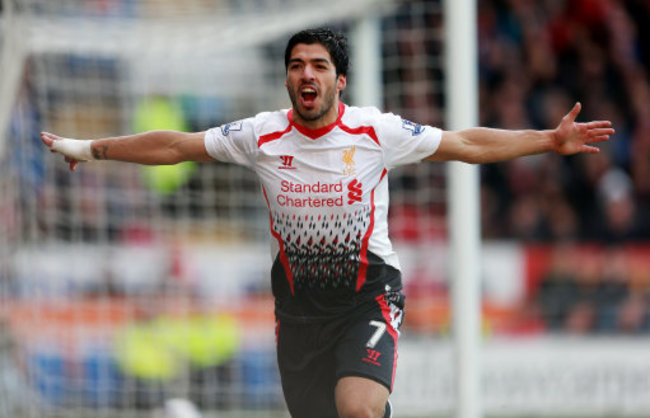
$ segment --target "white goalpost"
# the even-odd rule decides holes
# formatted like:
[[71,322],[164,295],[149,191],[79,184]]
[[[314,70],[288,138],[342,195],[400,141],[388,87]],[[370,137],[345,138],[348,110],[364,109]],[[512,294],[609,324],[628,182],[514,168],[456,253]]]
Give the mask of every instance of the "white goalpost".
[[[479,188],[480,184],[478,167],[458,162],[449,162],[448,167],[448,192],[450,261],[452,287],[453,327],[455,345],[456,395],[454,405],[456,418],[477,418],[482,416],[481,399],[481,363],[480,359],[481,333],[481,263],[480,248],[481,244]],[[478,87],[477,6],[475,0],[446,0],[444,9],[445,23],[445,43],[446,105],[447,129],[454,130],[478,126]]]

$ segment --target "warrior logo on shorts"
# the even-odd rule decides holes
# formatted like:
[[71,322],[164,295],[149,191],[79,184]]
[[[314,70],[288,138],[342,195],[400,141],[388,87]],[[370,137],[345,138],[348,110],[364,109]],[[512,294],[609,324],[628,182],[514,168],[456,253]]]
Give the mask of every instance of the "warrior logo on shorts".
[[404,129],[412,132],[412,136],[416,136],[422,133],[424,130],[423,126],[405,119],[403,119],[402,122],[402,128]]
[[367,353],[365,354],[367,355],[360,360],[370,363],[374,365],[379,366],[381,365],[378,360],[382,353],[376,350],[370,348],[366,348]]

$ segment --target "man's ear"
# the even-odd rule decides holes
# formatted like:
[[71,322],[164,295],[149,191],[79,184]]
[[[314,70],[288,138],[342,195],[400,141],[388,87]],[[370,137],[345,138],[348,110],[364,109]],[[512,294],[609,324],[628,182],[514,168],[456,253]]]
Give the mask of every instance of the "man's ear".
[[347,84],[346,77],[346,76],[341,74],[341,75],[338,76],[337,81],[337,89],[339,92],[345,89]]

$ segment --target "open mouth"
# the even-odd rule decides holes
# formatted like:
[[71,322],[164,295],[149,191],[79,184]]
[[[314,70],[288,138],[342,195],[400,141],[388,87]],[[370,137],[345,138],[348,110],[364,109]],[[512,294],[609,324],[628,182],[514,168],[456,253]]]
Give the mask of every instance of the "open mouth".
[[317,92],[314,88],[310,87],[304,87],[301,91],[301,97],[304,105],[307,106],[313,106],[317,97]]

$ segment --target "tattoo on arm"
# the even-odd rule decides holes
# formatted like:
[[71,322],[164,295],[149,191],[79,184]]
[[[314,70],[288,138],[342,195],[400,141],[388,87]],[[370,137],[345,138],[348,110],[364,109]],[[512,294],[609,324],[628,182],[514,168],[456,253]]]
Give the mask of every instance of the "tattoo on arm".
[[93,157],[98,160],[103,160],[107,159],[107,152],[108,146],[106,145],[102,145],[104,146],[93,148]]

